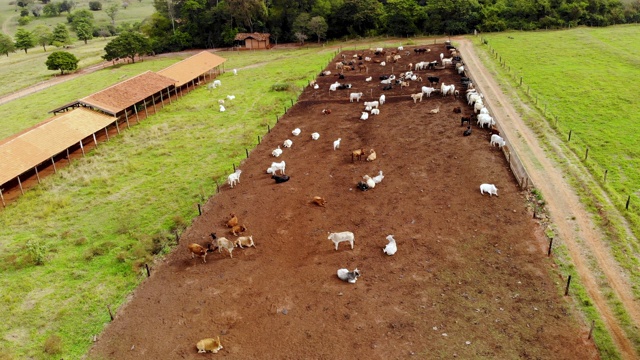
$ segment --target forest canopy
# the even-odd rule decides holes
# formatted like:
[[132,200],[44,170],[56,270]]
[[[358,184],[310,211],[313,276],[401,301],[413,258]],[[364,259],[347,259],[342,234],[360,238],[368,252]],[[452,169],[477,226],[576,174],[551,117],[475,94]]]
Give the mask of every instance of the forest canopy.
[[274,0],[153,0],[157,12],[141,26],[141,30],[150,37],[152,49],[156,52],[178,51],[188,48],[207,48],[233,46],[236,33],[247,32],[271,33],[271,43],[294,42],[303,38],[312,41],[319,41],[385,35],[406,36],[440,34],[451,35],[471,33],[475,30],[481,31],[528,30],[574,27],[579,25],[598,26],[638,22],[640,18],[640,0],[626,1],[612,0]]

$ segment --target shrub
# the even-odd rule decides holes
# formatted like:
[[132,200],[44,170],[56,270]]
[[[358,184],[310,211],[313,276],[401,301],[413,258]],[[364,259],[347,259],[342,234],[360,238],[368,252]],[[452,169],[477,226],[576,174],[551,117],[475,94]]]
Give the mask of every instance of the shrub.
[[22,9],[20,12],[20,16],[22,17],[29,16],[30,13],[28,9]]
[[18,23],[20,26],[24,26],[28,24],[32,21],[32,18],[28,16],[22,16],[18,19]]
[[290,85],[286,83],[277,83],[271,86],[271,91],[288,91],[290,87]]
[[92,11],[98,11],[102,9],[102,3],[99,1],[90,1],[89,4],[89,9]]
[[46,253],[47,249],[45,244],[40,240],[32,239],[27,241],[26,246],[26,251],[30,258],[32,262],[36,265],[43,265],[46,257]]
[[60,354],[62,351],[62,341],[60,337],[56,335],[51,335],[45,340],[44,347],[44,352],[47,354],[51,355]]

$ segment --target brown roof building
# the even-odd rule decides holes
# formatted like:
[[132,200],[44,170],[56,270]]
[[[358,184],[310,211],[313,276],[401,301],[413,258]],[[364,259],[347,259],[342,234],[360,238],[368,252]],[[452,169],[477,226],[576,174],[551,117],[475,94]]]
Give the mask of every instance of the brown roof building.
[[77,144],[82,140],[94,134],[115,122],[117,118],[84,108],[79,108],[46,120],[39,125],[14,136],[0,143],[0,186],[10,181]]
[[96,108],[108,114],[114,115],[132,106],[141,101],[174,85],[174,80],[151,71],[147,71],[139,75],[109,87],[101,91],[80,99],[79,102],[84,105]]
[[247,49],[269,49],[270,45],[269,40],[270,34],[266,33],[238,33],[234,39],[237,42],[243,47]]
[[164,69],[157,72],[159,74],[168,78],[175,80],[175,86],[180,87],[198,78],[204,74],[210,73],[214,69],[224,63],[226,59],[207,51],[203,51],[199,53],[172,65]]

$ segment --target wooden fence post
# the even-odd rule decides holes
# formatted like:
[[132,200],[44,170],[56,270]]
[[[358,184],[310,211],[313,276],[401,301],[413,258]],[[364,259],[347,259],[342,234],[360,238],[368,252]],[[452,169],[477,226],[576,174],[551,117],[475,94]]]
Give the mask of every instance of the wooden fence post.
[[569,292],[569,288],[571,280],[572,275],[569,275],[568,278],[564,296],[568,296]]
[[203,215],[202,214],[201,204],[199,203],[197,204],[199,215]]
[[589,148],[587,147],[586,149],[584,161],[586,161],[588,158]]
[[606,184],[607,172],[608,174],[608,169],[605,169],[604,177],[604,181]]
[[114,318],[110,305],[107,305],[108,310],[110,317],[111,321],[115,320],[114,319]]
[[630,202],[630,196],[629,194],[626,204],[625,209],[628,210]]
[[552,252],[552,250],[553,238],[550,238],[549,246],[548,250],[548,254],[546,255],[550,256]]
[[150,277],[150,270],[148,264],[145,263],[146,273],[147,271],[147,276]]
[[572,133],[572,130],[570,130],[568,137],[568,142],[570,142]]
[[595,320],[592,320],[592,322],[588,336],[588,339],[591,339],[595,324]]

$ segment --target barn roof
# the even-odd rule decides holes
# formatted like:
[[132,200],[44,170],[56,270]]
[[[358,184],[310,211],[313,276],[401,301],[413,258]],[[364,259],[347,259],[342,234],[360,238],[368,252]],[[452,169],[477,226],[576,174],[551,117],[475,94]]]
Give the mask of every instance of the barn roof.
[[225,62],[226,59],[207,51],[203,51],[157,72],[158,74],[175,80],[175,86],[178,87],[183,85],[191,81],[201,75]]
[[137,76],[111,86],[101,91],[80,99],[79,102],[86,105],[94,107],[107,113],[114,115],[139,102],[169,87],[175,83],[174,80],[151,71],[147,71]]
[[242,41],[248,38],[253,38],[259,41],[266,41],[269,39],[270,35],[269,33],[259,33],[255,32],[257,33],[238,33],[235,38],[234,40]]
[[0,142],[0,185],[5,183],[53,157],[87,137],[104,128],[115,121],[115,117],[108,116],[86,108],[79,108],[51,118],[19,134],[13,136]]

